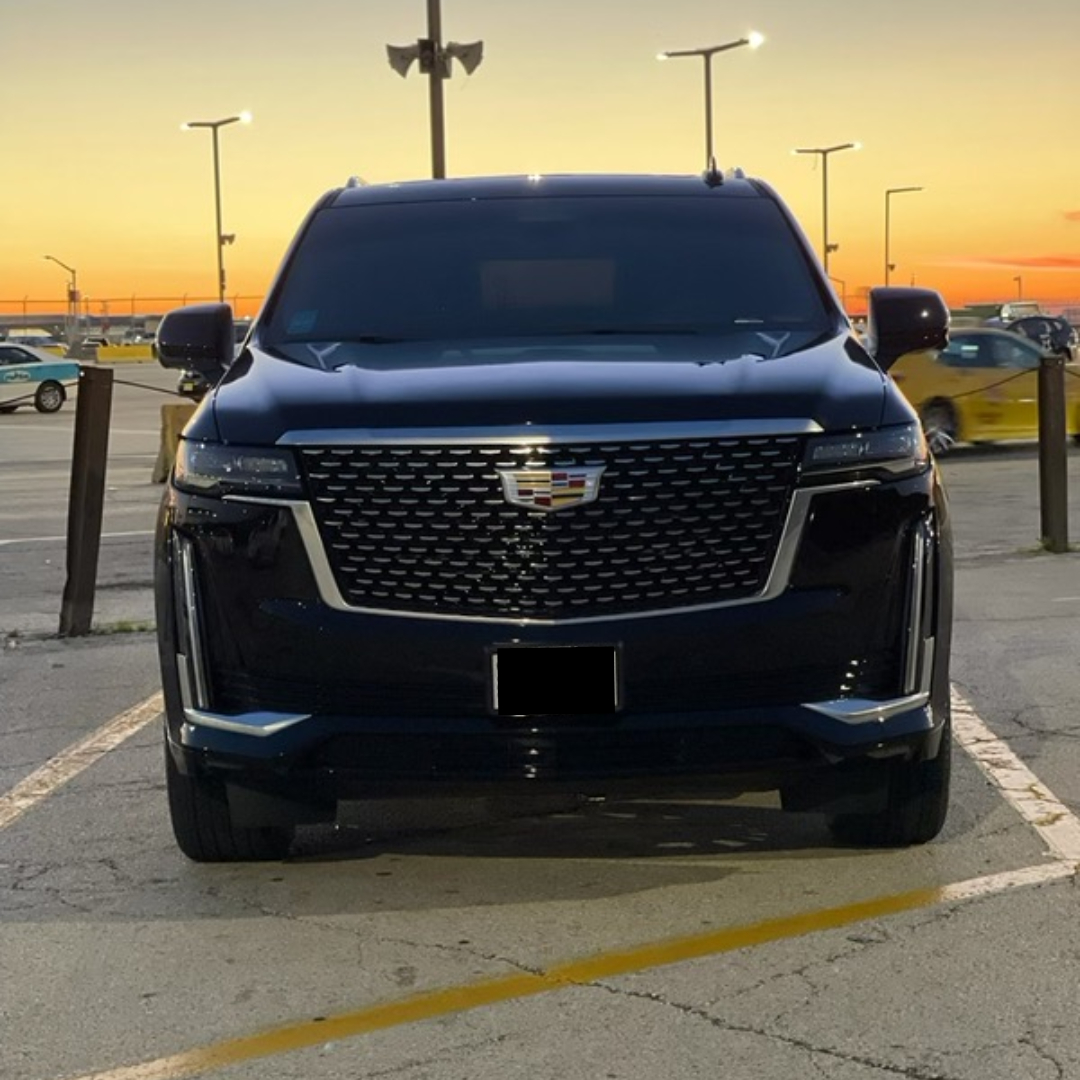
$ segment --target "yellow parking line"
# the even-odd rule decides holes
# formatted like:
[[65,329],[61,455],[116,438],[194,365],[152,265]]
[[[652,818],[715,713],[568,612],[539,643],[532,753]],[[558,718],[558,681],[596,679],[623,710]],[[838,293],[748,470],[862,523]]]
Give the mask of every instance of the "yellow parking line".
[[947,902],[955,902],[1074,876],[1076,866],[1059,860],[1048,864],[977,878],[947,886],[916,890],[850,904],[598,955],[565,963],[537,973],[524,972],[430,992],[327,1017],[297,1022],[135,1065],[86,1075],[76,1080],[180,1080],[223,1068],[409,1024],[655,968],[827,930]]

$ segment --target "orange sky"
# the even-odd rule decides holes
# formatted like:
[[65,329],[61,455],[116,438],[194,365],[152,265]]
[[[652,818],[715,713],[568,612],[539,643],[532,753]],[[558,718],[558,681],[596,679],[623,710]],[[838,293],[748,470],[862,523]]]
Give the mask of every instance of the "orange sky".
[[[485,61],[471,77],[458,68],[446,86],[448,169],[451,174],[577,171],[699,172],[704,158],[703,66],[697,59],[656,62],[657,51],[719,44],[758,29],[768,38],[761,50],[737,49],[714,58],[715,146],[721,165],[739,165],[777,186],[820,248],[822,184],[818,157],[792,155],[792,149],[859,141],[862,149],[833,154],[829,163],[830,270],[849,299],[884,277],[884,192],[912,184],[925,189],[891,199],[892,281],[939,287],[951,304],[1023,296],[1080,304],[1080,159],[1075,126],[1080,87],[1078,0],[982,0],[975,18],[969,0],[760,0],[754,3],[666,0],[662,5],[595,0],[442,0],[444,39],[485,42]],[[61,305],[67,274],[42,256],[50,253],[74,268],[91,313],[165,307],[215,293],[213,178],[210,133],[179,130],[183,120],[217,119],[250,108],[255,122],[221,131],[224,231],[238,237],[225,251],[229,296],[260,297],[300,219],[316,197],[356,172],[372,182],[429,175],[427,81],[413,72],[404,81],[386,64],[385,43],[408,44],[426,31],[426,0],[95,0],[2,0],[0,30],[6,45],[1,97],[7,166],[0,215],[0,314]]]

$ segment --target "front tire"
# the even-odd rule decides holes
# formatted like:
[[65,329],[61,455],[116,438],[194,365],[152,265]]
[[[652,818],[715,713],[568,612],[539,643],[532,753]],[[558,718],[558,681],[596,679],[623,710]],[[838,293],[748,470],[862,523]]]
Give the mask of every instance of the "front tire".
[[946,723],[937,757],[928,760],[896,761],[887,763],[883,779],[886,786],[886,805],[884,810],[871,814],[837,814],[829,820],[829,827],[835,838],[843,843],[880,847],[902,847],[923,844],[935,838],[940,832],[946,819],[949,803],[952,747],[951,723]]
[[949,401],[944,399],[935,399],[924,404],[920,410],[920,418],[928,444],[935,455],[940,456],[954,448],[959,438],[959,427],[955,409]]
[[46,381],[39,386],[35,394],[34,403],[36,410],[42,413],[52,413],[58,411],[62,406],[66,398],[64,388],[60,383],[53,381]]
[[215,778],[181,773],[167,744],[165,750],[166,782],[172,827],[177,844],[188,858],[197,862],[243,862],[281,860],[287,855],[292,841],[293,829],[285,827],[238,827],[232,824],[225,785]]

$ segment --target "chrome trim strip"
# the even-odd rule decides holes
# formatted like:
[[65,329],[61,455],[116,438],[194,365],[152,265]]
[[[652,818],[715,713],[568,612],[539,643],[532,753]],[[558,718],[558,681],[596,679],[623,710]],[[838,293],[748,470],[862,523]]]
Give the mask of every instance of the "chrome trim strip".
[[182,708],[187,709],[193,707],[189,661],[187,655],[178,652],[175,657],[181,702]]
[[922,655],[921,642],[925,615],[924,608],[924,588],[928,540],[926,524],[920,520],[914,531],[912,546],[912,561],[910,569],[907,605],[908,623],[906,632],[903,689],[905,694],[913,693],[916,689]]
[[930,696],[929,691],[921,691],[901,698],[883,701],[855,698],[812,703],[804,703],[804,707],[847,724],[879,723],[901,713],[924,707],[928,704]]
[[259,737],[267,737],[311,718],[311,714],[292,714],[263,711],[232,715],[218,714],[194,708],[184,708],[184,716],[187,724],[197,727],[207,727],[229,732]]
[[185,667],[191,680],[189,688],[193,703],[198,708],[206,708],[209,703],[196,596],[195,572],[191,541],[174,534],[184,609],[184,654],[190,661]]
[[286,508],[291,510],[311,565],[321,600],[332,609],[347,613],[437,621],[478,623],[524,627],[596,623],[670,617],[770,601],[778,597],[787,589],[814,496],[821,494],[877,487],[879,481],[870,479],[796,489],[790,504],[774,563],[763,590],[753,596],[727,601],[644,612],[611,614],[561,619],[507,618],[419,612],[351,606],[339,590],[323,546],[312,507],[307,501],[231,495],[224,497],[226,501]]
[[424,445],[484,445],[504,443],[531,445],[573,442],[611,443],[777,435],[778,436],[821,434],[824,429],[813,419],[779,418],[717,421],[592,425],[537,425],[524,432],[521,425],[510,427],[381,429],[303,430],[286,432],[276,441],[278,446]]

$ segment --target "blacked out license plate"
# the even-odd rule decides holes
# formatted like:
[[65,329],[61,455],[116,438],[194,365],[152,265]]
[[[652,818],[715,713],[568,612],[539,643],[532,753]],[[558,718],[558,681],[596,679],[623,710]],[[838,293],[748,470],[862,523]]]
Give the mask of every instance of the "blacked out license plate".
[[501,716],[577,715],[612,714],[620,708],[620,653],[615,645],[584,645],[580,646],[500,646],[491,653],[491,686],[494,711]]

